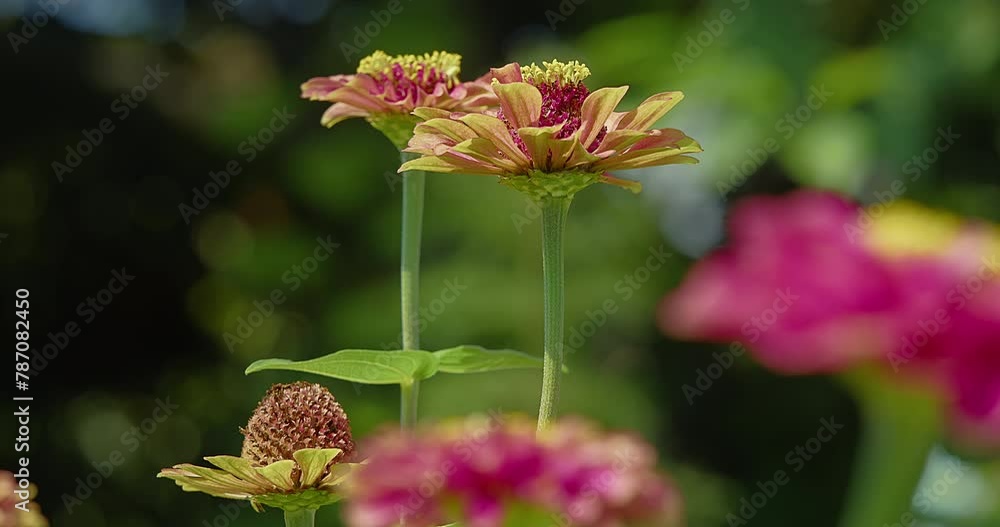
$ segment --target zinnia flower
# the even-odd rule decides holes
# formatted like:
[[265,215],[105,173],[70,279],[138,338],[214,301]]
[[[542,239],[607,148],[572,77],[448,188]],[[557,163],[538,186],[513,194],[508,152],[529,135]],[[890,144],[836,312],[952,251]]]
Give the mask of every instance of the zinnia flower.
[[19,487],[13,473],[6,471],[0,471],[0,527],[48,527],[49,523],[42,514],[38,505],[33,500],[37,494],[37,488],[32,484],[27,488]]
[[670,482],[655,473],[656,454],[651,446],[631,435],[605,433],[580,420],[562,420],[536,435],[534,424],[521,419],[500,417],[440,425],[411,432],[392,431],[379,437],[371,444],[369,463],[353,476],[350,504],[346,512],[349,525],[361,527],[386,527],[404,524],[408,527],[430,527],[456,520],[467,527],[496,527],[512,525],[572,525],[576,526],[677,525],[683,512],[679,496]]
[[348,118],[362,117],[391,140],[398,148],[403,148],[412,136],[414,127],[420,119],[410,114],[418,107],[428,107],[446,111],[477,112],[496,105],[496,99],[485,79],[468,82],[459,82],[461,55],[439,51],[421,55],[404,55],[390,56],[381,50],[361,60],[356,74],[312,78],[301,85],[302,98],[335,103],[322,115],[321,124],[330,127]]
[[893,323],[903,297],[885,263],[860,242],[854,243],[844,233],[843,227],[856,221],[859,207],[838,195],[814,191],[799,191],[783,197],[752,197],[735,206],[728,221],[728,244],[698,262],[678,289],[666,298],[660,307],[660,326],[666,333],[686,339],[744,343],[761,363],[782,373],[813,373],[838,371],[861,360],[882,357],[896,336],[887,330]]
[[427,120],[415,128],[415,134],[406,151],[420,153],[423,157],[407,162],[399,171],[414,170],[499,176],[502,183],[537,198],[568,196],[598,181],[638,190],[640,184],[607,176],[606,171],[682,163],[697,163],[696,159],[682,154],[701,152],[699,144],[677,129],[651,129],[653,125],[683,98],[682,92],[667,92],[654,95],[629,112],[614,112],[629,87],[601,88],[591,93],[583,82],[591,72],[581,62],[544,62],[544,69],[535,65],[524,67],[514,63],[492,71],[492,84],[501,108],[495,113],[463,113],[423,107],[414,113]]
[[357,464],[351,463],[355,448],[347,415],[329,391],[319,384],[298,382],[291,384],[278,384],[270,388],[242,431],[245,437],[241,456],[216,456],[204,458],[217,469],[184,464],[161,470],[158,476],[173,479],[183,490],[202,492],[221,498],[249,500],[258,512],[266,505],[289,511],[314,509],[341,500],[341,485]]
[[737,341],[748,346],[753,356],[767,367],[785,374],[837,372],[864,365],[878,365],[889,373],[929,382],[949,405],[953,433],[964,445],[1000,447],[1000,284],[1000,229],[902,202],[862,209],[839,195],[815,191],[799,191],[783,197],[752,197],[737,205],[729,219],[729,243],[697,263],[681,285],[661,304],[660,325],[668,334],[694,340]]
[[864,240],[866,246],[887,261],[893,272],[909,293],[895,329],[895,341],[884,357],[893,371],[930,380],[941,386],[951,407],[950,415],[953,430],[960,441],[968,446],[994,448],[1000,444],[1000,326],[1000,230],[980,222],[972,222],[907,203],[895,203],[883,214],[871,221]]

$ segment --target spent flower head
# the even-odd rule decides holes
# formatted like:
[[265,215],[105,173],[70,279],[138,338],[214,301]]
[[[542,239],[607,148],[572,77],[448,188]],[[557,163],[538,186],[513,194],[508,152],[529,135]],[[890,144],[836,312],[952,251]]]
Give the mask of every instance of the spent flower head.
[[654,95],[629,112],[614,112],[629,87],[602,88],[591,92],[583,82],[591,73],[585,64],[574,61],[566,63],[554,61],[522,67],[516,62],[492,71],[492,87],[498,99],[500,109],[495,112],[475,113],[450,112],[431,108],[420,108],[414,113],[427,121],[418,125],[406,151],[418,153],[423,157],[408,162],[400,169],[499,176],[502,183],[537,198],[569,196],[593,183],[604,182],[639,191],[639,184],[609,176],[607,171],[664,165],[697,163],[697,159],[683,154],[702,152],[697,142],[675,128],[653,129],[653,125],[683,98],[682,92],[666,92]]
[[323,386],[304,382],[278,384],[270,388],[241,432],[245,437],[241,456],[214,456],[205,458],[214,468],[183,464],[162,470],[158,476],[174,480],[183,490],[202,492],[221,498],[249,500],[257,511],[269,506],[291,511],[317,508],[341,500],[341,485],[359,464],[351,463],[355,448],[347,415],[331,393]]
[[321,121],[328,128],[346,119],[357,117],[364,118],[400,148],[405,147],[419,121],[412,113],[417,107],[429,107],[448,111],[477,112],[496,105],[496,99],[485,77],[471,82],[459,81],[461,55],[439,51],[419,55],[401,55],[391,56],[381,50],[376,52],[360,61],[356,74],[312,78],[301,85],[303,98],[334,103],[324,114]]
[[346,519],[349,525],[360,527],[388,527],[403,524],[409,527],[430,527],[453,521],[473,527],[497,527],[515,525],[563,525],[584,526],[641,525],[671,526],[679,524],[682,511],[681,499],[670,482],[655,471],[656,453],[652,447],[634,435],[602,432],[589,423],[573,419],[562,420],[536,435],[535,422],[519,418],[507,417],[500,419],[474,418],[463,423],[449,422],[411,432],[389,431],[371,443],[369,463],[354,476]]

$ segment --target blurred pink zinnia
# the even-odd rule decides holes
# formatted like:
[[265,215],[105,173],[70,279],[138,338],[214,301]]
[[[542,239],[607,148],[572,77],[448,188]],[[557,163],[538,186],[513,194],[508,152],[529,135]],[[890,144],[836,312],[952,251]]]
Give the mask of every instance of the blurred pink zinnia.
[[875,220],[865,236],[865,245],[887,262],[896,280],[908,293],[893,329],[895,340],[886,355],[886,363],[894,371],[931,380],[943,387],[952,409],[951,420],[956,434],[965,444],[988,447],[1000,445],[1000,291],[1000,231],[980,222],[971,222],[909,204],[899,203]]
[[334,103],[323,115],[321,122],[327,128],[349,118],[362,117],[384,134],[400,148],[404,147],[412,135],[414,126],[420,119],[410,114],[418,107],[428,107],[448,111],[477,112],[496,105],[496,99],[485,78],[470,82],[459,82],[461,55],[441,51],[420,55],[406,55],[390,56],[380,50],[361,60],[356,74],[312,78],[301,85],[303,98]]
[[346,513],[349,526],[386,527],[404,524],[408,527],[430,527],[456,520],[467,527],[496,527],[512,525],[564,525],[606,527],[624,525],[678,525],[682,512],[680,498],[672,484],[655,473],[656,453],[650,445],[631,435],[603,433],[579,420],[563,420],[536,435],[534,422],[504,417],[470,421],[464,426],[454,423],[411,433],[394,431],[381,436],[371,445],[369,463],[353,477],[351,499]]
[[892,335],[884,330],[891,324],[902,294],[894,285],[888,267],[860,243],[854,243],[845,236],[843,227],[855,222],[860,208],[837,195],[813,191],[800,191],[784,197],[753,197],[737,205],[729,219],[729,243],[697,263],[680,287],[665,299],[660,310],[660,325],[669,334],[695,340],[738,341],[748,345],[756,358],[769,367],[784,373],[809,373],[837,371],[861,359],[877,357],[892,344]]
[[1000,230],[900,202],[866,210],[835,194],[802,190],[784,197],[753,197],[737,205],[729,220],[729,243],[697,263],[683,283],[661,303],[660,324],[666,333],[693,340],[737,341],[747,345],[754,357],[771,369],[788,374],[836,372],[866,363],[935,384],[951,407],[951,420],[956,434],[965,444],[1000,447],[1000,268]]

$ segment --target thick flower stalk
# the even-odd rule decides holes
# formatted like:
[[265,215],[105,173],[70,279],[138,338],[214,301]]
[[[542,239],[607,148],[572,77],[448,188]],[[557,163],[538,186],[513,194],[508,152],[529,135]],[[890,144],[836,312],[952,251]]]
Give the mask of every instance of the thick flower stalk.
[[595,183],[607,183],[639,191],[640,184],[610,176],[606,171],[698,162],[687,154],[701,152],[699,144],[675,128],[653,129],[654,124],[684,97],[681,92],[666,92],[652,96],[630,112],[614,112],[629,87],[603,88],[591,92],[583,82],[591,73],[583,63],[554,61],[523,67],[514,63],[492,71],[492,86],[500,105],[496,112],[467,113],[422,107],[413,113],[426,121],[416,126],[407,151],[421,156],[403,164],[399,171],[413,170],[498,176],[500,182],[538,201],[542,211],[545,337],[543,381],[538,423],[543,429],[555,413],[563,362],[564,282],[563,231],[573,194]]
[[320,385],[298,382],[291,384],[279,384],[271,387],[243,429],[244,441],[241,456],[217,456],[204,458],[216,469],[183,464],[162,470],[157,476],[172,479],[185,491],[202,492],[221,498],[248,500],[260,512],[266,506],[284,509],[288,526],[311,525],[315,509],[339,501],[342,497],[342,484],[358,465],[352,462],[355,450],[347,415],[329,391]]
[[372,441],[370,462],[353,477],[346,517],[348,525],[359,527],[431,527],[454,521],[469,527],[513,527],[529,525],[616,526],[670,526],[682,524],[682,500],[671,482],[656,472],[656,450],[633,435],[603,432],[580,420],[563,420],[537,434],[531,421],[497,416],[422,428],[410,433],[392,431]]
[[361,61],[356,74],[315,77],[301,84],[302,98],[333,103],[322,116],[321,123],[328,128],[347,119],[358,117],[365,119],[401,149],[405,147],[412,135],[414,127],[420,120],[411,113],[418,107],[430,107],[444,111],[477,112],[496,105],[496,100],[485,79],[468,82],[459,81],[461,55],[438,51],[421,55],[403,55],[391,56],[382,51],[377,51]]
[[37,495],[37,488],[32,484],[25,488],[19,487],[13,473],[6,471],[0,471],[0,527],[48,527],[50,522],[42,515],[39,505],[33,501]]

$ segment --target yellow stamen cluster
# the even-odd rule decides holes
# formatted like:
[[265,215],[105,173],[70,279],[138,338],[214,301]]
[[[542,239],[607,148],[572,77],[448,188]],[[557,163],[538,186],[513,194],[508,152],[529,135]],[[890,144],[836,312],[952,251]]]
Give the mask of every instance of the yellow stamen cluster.
[[380,50],[360,61],[357,73],[371,75],[383,74],[391,75],[393,66],[399,65],[409,79],[415,80],[420,70],[427,71],[433,69],[439,74],[444,75],[449,82],[457,83],[460,71],[461,55],[439,51],[417,55],[412,54],[391,56]]
[[543,62],[544,69],[533,63],[529,66],[522,66],[522,75],[526,81],[534,85],[555,83],[564,84],[576,84],[581,82],[592,74],[588,67],[583,63],[576,61],[571,61],[567,63],[563,63],[557,60],[547,62]]

